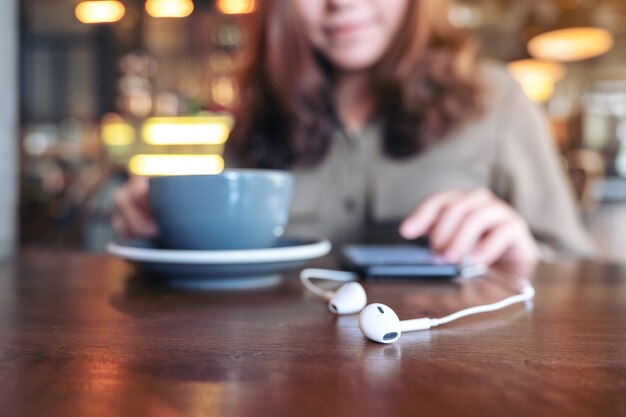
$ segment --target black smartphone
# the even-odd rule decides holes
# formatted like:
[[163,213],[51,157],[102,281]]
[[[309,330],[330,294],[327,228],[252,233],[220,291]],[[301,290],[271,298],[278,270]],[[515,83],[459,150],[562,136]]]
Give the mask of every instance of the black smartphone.
[[372,281],[382,279],[394,278],[408,279],[415,278],[438,279],[451,279],[462,276],[466,278],[481,275],[485,272],[485,268],[480,265],[470,265],[463,263],[451,263],[438,256],[426,247],[413,245],[360,245],[351,244],[342,246],[341,253],[342,260],[346,267],[356,272],[366,280]]

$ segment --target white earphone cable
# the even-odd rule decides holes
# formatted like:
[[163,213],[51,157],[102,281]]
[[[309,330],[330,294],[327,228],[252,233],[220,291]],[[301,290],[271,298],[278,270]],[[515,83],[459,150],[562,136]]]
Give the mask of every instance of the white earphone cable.
[[434,321],[433,326],[436,326],[448,323],[467,316],[481,313],[494,311],[502,309],[516,303],[529,301],[534,297],[535,293],[534,288],[530,286],[523,288],[523,293],[508,297],[500,301],[495,303],[468,308],[438,319],[430,319]]
[[333,294],[333,291],[324,290],[315,285],[311,282],[311,278],[339,282],[346,282],[355,281],[359,278],[357,274],[350,272],[316,268],[308,268],[302,270],[300,274],[300,281],[309,291],[327,300],[331,298]]
[[525,285],[522,289],[522,293],[508,297],[498,302],[490,304],[471,307],[454,313],[441,318],[422,318],[407,320],[402,320],[400,324],[402,331],[410,331],[425,330],[439,325],[446,324],[464,317],[481,313],[494,311],[502,309],[516,303],[529,301],[534,298],[535,292],[534,288],[530,285]]

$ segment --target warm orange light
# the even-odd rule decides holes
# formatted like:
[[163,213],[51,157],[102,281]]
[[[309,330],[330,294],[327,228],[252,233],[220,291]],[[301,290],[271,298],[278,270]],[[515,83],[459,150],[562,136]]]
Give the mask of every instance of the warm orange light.
[[566,74],[566,70],[563,65],[555,62],[532,59],[522,59],[507,63],[507,68],[514,77],[522,76],[539,73],[548,77],[555,82],[563,79]]
[[193,2],[190,0],[147,0],[145,4],[146,11],[152,16],[162,18],[168,17],[179,18],[188,16],[193,12],[194,8]]
[[525,94],[533,101],[541,103],[550,99],[554,92],[554,82],[548,77],[543,76],[539,74],[535,74],[526,77],[520,80],[518,80]]
[[119,147],[129,146],[133,144],[135,140],[135,130],[132,125],[124,122],[114,122],[110,123],[103,123],[101,130],[101,137],[104,143],[108,146],[121,146]]
[[125,15],[125,8],[121,2],[116,0],[95,0],[93,1],[83,1],[78,4],[75,9],[75,16],[80,22],[89,24],[100,23],[110,23],[118,21]]
[[560,29],[548,32],[535,36],[528,44],[528,49],[531,55],[536,58],[567,62],[587,59],[601,55],[610,50],[614,43],[614,39],[611,33],[604,29],[593,27],[579,27],[575,28]]
[[191,155],[142,154],[133,156],[130,160],[128,166],[130,172],[137,175],[157,176],[168,175],[200,175],[217,174],[223,171],[224,167],[224,161],[222,156],[216,154],[204,155]]
[[217,0],[217,7],[220,12],[226,14],[241,14],[252,13],[256,8],[256,0]]
[[514,61],[507,64],[507,69],[514,79],[516,79],[528,97],[537,102],[545,102],[551,97],[554,91],[554,84],[565,76],[566,71],[563,65],[557,63],[532,59],[524,59],[522,60]]
[[236,96],[236,92],[235,85],[232,79],[228,77],[216,77],[211,83],[211,93],[213,101],[218,104],[225,107],[230,107],[233,103]]
[[153,145],[219,145],[225,143],[232,127],[232,118],[227,116],[196,116],[194,117],[155,117],[147,119],[141,129],[144,142]]

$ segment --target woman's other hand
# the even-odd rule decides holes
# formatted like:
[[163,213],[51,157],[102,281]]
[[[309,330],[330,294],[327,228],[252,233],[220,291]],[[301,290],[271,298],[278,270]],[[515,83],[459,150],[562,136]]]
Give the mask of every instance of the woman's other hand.
[[114,228],[120,237],[127,238],[148,238],[155,237],[158,233],[157,226],[152,217],[150,210],[148,196],[148,177],[137,176],[133,176],[126,184],[119,189],[115,196],[115,201],[117,209],[112,221]]
[[491,193],[487,188],[469,190],[456,190],[434,194],[423,201],[403,222],[400,227],[400,233],[406,240],[428,235],[430,247],[452,262],[459,262],[469,256],[473,261],[489,265],[498,261],[534,263],[539,259],[539,248],[532,235],[526,222],[514,209]]

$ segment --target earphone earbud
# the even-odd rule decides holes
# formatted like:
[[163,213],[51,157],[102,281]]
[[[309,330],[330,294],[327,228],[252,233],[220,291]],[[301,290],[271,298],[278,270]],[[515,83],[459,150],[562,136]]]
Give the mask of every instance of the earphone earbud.
[[401,334],[400,321],[396,313],[386,305],[378,303],[374,303],[366,306],[361,312],[359,319],[359,328],[364,335],[371,340],[381,343],[392,343],[399,339]]
[[398,340],[403,332],[426,330],[436,326],[442,325],[466,316],[486,312],[498,310],[519,302],[525,302],[531,300],[535,294],[534,288],[530,285],[524,285],[519,294],[504,299],[496,303],[472,307],[457,312],[442,318],[421,318],[400,321],[396,313],[389,307],[383,304],[376,303],[366,306],[361,312],[359,319],[359,327],[363,335],[373,341],[380,343],[392,343]]
[[399,339],[403,331],[427,330],[431,327],[433,319],[427,318],[422,318],[400,321],[394,310],[383,304],[376,303],[366,306],[362,311],[359,318],[359,328],[364,335],[371,340],[381,343],[392,343]]
[[338,289],[329,300],[329,308],[331,312],[338,314],[352,314],[360,312],[364,308],[367,303],[367,297],[364,288],[357,282],[350,282],[345,284]]
[[[354,281],[359,277],[355,274],[350,272],[322,269],[310,268],[302,270],[300,277],[302,284],[311,292],[329,301],[328,305],[330,311],[336,314],[353,314],[361,311],[367,303],[367,297],[364,289],[359,283]],[[337,290],[333,291],[329,291],[323,290],[311,283],[311,278],[343,282],[347,282]]]

